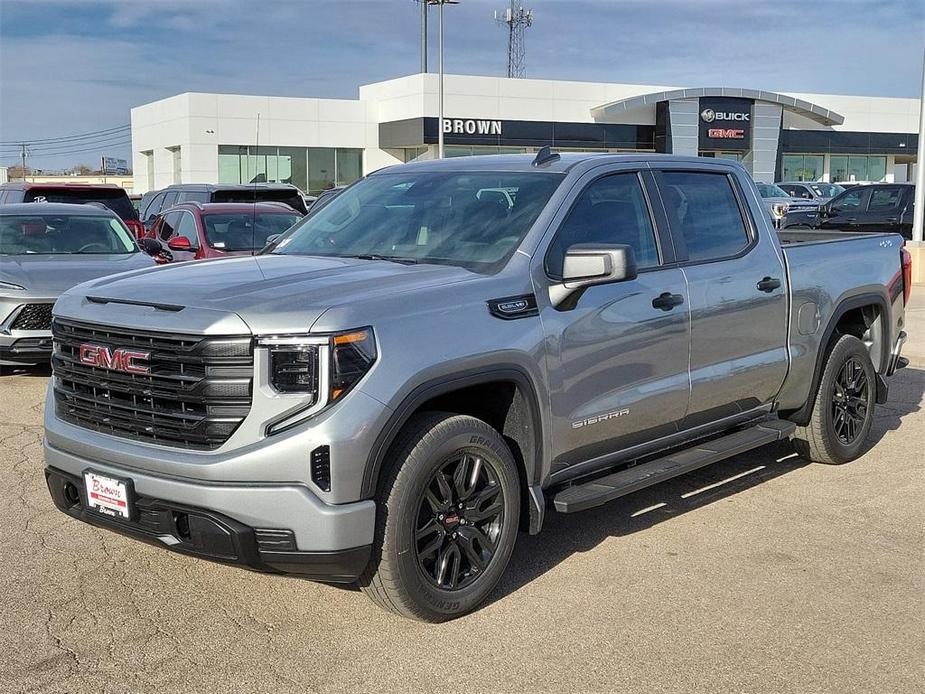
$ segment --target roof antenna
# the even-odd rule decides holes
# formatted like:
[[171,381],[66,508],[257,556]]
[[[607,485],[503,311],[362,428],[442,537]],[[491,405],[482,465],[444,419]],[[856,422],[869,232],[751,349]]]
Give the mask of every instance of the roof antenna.
[[543,145],[537,153],[532,163],[532,166],[537,167],[549,164],[559,160],[561,158],[559,153],[552,151],[549,145]]

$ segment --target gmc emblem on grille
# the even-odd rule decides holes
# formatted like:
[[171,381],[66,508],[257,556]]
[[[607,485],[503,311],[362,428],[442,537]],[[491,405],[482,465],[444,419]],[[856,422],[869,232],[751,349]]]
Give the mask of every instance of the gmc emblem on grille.
[[114,349],[101,345],[86,343],[79,346],[79,362],[85,365],[134,374],[150,374],[150,367],[136,364],[135,360],[145,360],[150,357],[150,353],[119,348]]

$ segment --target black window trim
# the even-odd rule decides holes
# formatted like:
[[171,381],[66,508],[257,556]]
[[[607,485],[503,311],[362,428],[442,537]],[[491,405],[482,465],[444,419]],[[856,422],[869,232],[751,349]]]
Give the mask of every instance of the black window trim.
[[630,168],[608,169],[596,175],[584,185],[574,194],[567,210],[559,222],[546,247],[543,257],[543,269],[546,276],[550,281],[561,282],[562,278],[556,276],[550,272],[549,263],[549,256],[562,228],[567,221],[581,196],[592,186],[604,178],[620,175],[635,175],[643,196],[649,217],[658,256],[658,261],[656,265],[638,268],[637,274],[667,269],[676,265],[672,259],[666,262],[666,255],[663,244],[663,236],[649,191],[645,176],[649,170],[641,168]]
[[652,168],[653,177],[661,204],[666,206],[661,195],[662,187],[660,180],[663,173],[691,173],[724,176],[729,184],[738,208],[748,240],[747,244],[737,253],[715,258],[690,260],[688,250],[683,235],[677,234],[672,228],[666,212],[666,226],[673,244],[675,245],[676,263],[678,267],[687,267],[727,261],[741,258],[749,254],[759,243],[759,236],[756,225],[736,175],[727,169],[711,169],[678,167]]

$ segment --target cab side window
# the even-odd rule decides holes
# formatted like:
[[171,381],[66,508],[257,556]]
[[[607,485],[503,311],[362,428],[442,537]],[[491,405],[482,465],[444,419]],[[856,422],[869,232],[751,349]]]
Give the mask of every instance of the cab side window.
[[684,243],[689,261],[706,261],[732,257],[745,250],[752,241],[729,176],[724,173],[690,172],[684,171],[662,171],[657,176],[658,185],[668,218],[674,243]]
[[546,257],[546,272],[553,277],[561,277],[565,253],[569,247],[578,244],[628,245],[633,249],[637,267],[641,269],[659,265],[659,255],[653,225],[639,177],[636,173],[622,173],[605,176],[591,183],[580,195],[559,229]]
[[846,192],[833,203],[832,208],[838,211],[842,211],[857,210],[861,208],[865,195],[865,190],[859,186]]
[[182,212],[175,230],[176,236],[182,236],[189,240],[191,248],[198,248],[199,244],[198,230],[193,215],[188,212]]
[[162,219],[158,232],[158,237],[163,241],[167,241],[175,236],[175,231],[179,221],[179,218],[182,213],[178,212],[171,212]]
[[897,209],[900,205],[902,198],[902,189],[899,187],[879,187],[872,190],[868,206],[868,211],[885,211]]

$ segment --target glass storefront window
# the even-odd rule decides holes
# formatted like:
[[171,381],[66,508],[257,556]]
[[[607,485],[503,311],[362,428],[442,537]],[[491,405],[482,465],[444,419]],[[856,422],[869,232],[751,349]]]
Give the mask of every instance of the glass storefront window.
[[263,146],[259,147],[220,145],[218,149],[219,183],[290,183],[304,191],[316,194],[331,187],[350,184],[362,176],[362,150],[357,148],[319,148]]
[[308,189],[311,194],[335,187],[335,148],[311,148],[308,153]]
[[336,152],[336,185],[346,185],[356,180],[361,177],[362,165],[362,152],[358,150],[337,149]]
[[886,177],[886,156],[870,156],[868,159],[868,180],[876,182],[883,181]]
[[824,155],[817,155],[810,154],[806,155],[786,155],[783,157],[782,180],[787,181],[820,181],[823,177],[823,173]]
[[886,157],[875,155],[868,156],[864,155],[832,155],[830,159],[830,181],[835,182],[868,181],[877,182],[886,178]]

